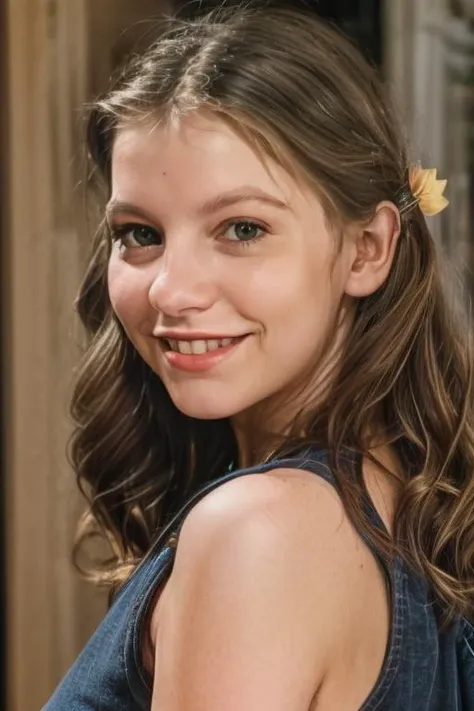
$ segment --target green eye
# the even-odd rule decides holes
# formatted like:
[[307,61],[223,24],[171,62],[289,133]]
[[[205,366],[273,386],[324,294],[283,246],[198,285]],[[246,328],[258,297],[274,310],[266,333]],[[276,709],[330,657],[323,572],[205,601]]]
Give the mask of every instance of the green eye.
[[155,230],[152,229],[145,226],[136,226],[130,230],[131,239],[141,246],[147,246],[159,243],[160,239]]
[[130,248],[142,248],[156,245],[160,246],[162,243],[161,235],[154,229],[148,226],[140,224],[126,224],[112,228],[112,237],[114,241],[119,241],[123,247]]
[[242,220],[238,221],[234,221],[227,224],[225,232],[227,236],[228,241],[239,243],[250,243],[255,242],[261,238],[266,233],[266,229],[257,223],[246,220]]

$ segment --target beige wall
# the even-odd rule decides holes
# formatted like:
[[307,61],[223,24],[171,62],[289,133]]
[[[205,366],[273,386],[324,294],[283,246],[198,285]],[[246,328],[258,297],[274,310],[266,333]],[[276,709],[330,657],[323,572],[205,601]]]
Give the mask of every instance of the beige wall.
[[9,151],[7,171],[9,201],[2,208],[9,224],[5,290],[3,347],[6,362],[7,510],[8,711],[33,711],[41,707],[94,628],[106,608],[104,597],[80,582],[69,561],[74,528],[81,504],[65,454],[69,428],[67,412],[74,367],[77,361],[79,332],[71,311],[81,272],[81,256],[86,250],[81,185],[84,174],[80,158],[81,127],[78,108],[97,91],[103,89],[117,56],[124,53],[124,43],[133,42],[142,29],[121,35],[125,27],[156,13],[160,3],[150,0],[8,0],[8,96],[7,107]]

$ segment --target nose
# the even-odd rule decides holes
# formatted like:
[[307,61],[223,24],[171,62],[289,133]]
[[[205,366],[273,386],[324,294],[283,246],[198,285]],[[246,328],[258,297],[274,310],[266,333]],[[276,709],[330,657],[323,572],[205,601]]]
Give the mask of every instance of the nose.
[[177,247],[172,250],[167,249],[159,262],[155,276],[149,290],[149,300],[152,307],[156,310],[171,317],[179,317],[193,311],[203,311],[209,309],[217,299],[217,287],[212,278],[210,267],[203,258],[193,253],[188,244],[188,249],[184,250]]

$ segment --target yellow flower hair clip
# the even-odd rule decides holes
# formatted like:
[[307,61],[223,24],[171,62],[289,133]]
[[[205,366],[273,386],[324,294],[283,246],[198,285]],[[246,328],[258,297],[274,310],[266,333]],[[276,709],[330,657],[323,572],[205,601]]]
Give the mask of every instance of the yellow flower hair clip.
[[418,205],[425,216],[432,216],[437,214],[443,210],[449,203],[443,194],[447,184],[447,180],[437,180],[437,169],[423,169],[420,164],[413,164],[409,167],[408,176],[408,185],[406,185],[398,192],[396,201],[401,215],[403,215],[417,205]]

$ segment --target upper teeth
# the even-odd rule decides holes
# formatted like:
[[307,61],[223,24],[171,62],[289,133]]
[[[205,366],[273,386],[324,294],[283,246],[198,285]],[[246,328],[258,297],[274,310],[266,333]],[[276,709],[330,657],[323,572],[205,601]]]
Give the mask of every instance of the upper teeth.
[[174,351],[184,354],[202,354],[231,344],[234,339],[230,338],[224,338],[222,339],[200,340],[183,340],[167,339],[171,349]]

